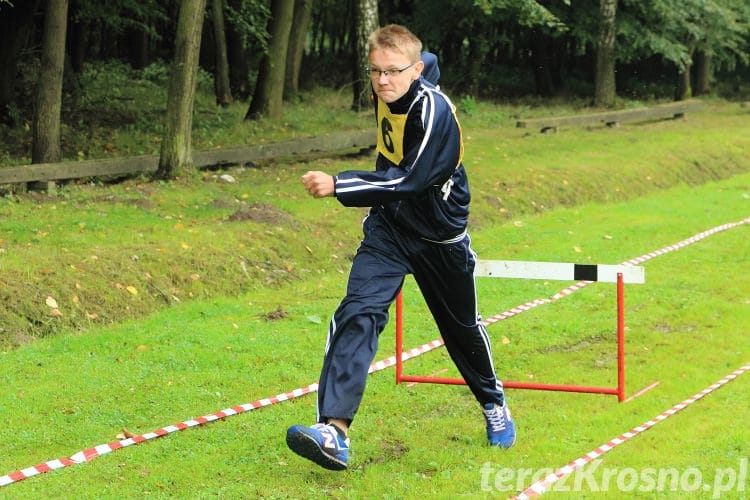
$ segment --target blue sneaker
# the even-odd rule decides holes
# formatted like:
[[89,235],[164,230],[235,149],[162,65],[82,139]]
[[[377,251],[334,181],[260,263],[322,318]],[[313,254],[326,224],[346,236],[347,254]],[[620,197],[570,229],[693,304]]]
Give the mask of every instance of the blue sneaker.
[[491,446],[497,446],[508,449],[515,443],[516,437],[515,425],[508,407],[507,403],[502,406],[492,403],[484,404],[482,409],[486,422],[487,435],[488,441]]
[[298,425],[293,426],[288,429],[286,439],[288,447],[297,454],[314,462],[322,467],[331,470],[343,470],[347,469],[349,445],[349,439],[342,437],[334,426],[329,424],[318,423],[309,427]]

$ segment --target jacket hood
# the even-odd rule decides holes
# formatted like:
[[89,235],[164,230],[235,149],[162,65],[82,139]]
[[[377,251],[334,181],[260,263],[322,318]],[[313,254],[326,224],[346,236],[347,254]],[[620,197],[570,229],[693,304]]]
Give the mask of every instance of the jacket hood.
[[424,51],[421,55],[422,60],[424,63],[424,69],[422,73],[423,78],[435,86],[439,85],[440,71],[438,65],[438,59],[436,55],[430,52]]

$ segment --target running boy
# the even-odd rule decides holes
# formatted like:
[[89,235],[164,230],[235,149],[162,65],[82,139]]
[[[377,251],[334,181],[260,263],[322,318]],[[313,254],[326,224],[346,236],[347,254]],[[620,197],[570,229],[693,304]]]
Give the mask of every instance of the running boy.
[[493,365],[490,340],[478,314],[473,272],[476,260],[467,231],[470,195],[466,172],[462,163],[463,146],[461,132],[451,101],[437,88],[437,57],[422,51],[422,42],[404,26],[388,25],[373,32],[369,39],[369,74],[375,98],[378,138],[375,171],[344,171],[335,176],[313,170],[301,176],[305,189],[315,198],[334,196],[343,206],[371,207],[363,226],[364,237],[352,263],[346,294],[331,319],[319,383],[317,423],[309,427],[296,425],[287,429],[287,444],[294,452],[329,470],[347,469],[349,444],[348,431],[362,399],[368,370],[377,350],[378,337],[388,322],[388,310],[400,290],[406,274],[412,274],[432,314],[451,357],[483,411],[489,444],[507,449],[515,443],[515,426]]

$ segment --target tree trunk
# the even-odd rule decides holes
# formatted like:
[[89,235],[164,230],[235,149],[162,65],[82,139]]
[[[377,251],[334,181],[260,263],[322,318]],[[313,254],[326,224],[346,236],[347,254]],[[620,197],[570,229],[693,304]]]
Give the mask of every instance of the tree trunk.
[[294,0],[272,0],[271,7],[271,18],[269,24],[270,43],[268,49],[261,62],[254,93],[250,106],[244,120],[257,120],[264,117],[274,120],[280,119],[282,115],[283,94],[287,53],[294,9]]
[[67,22],[68,0],[49,0],[46,8],[40,70],[35,103],[33,130],[32,163],[50,163],[60,161],[61,155],[60,135],[63,75],[64,69]]
[[42,0],[31,0],[23,2],[16,2],[13,7],[3,6],[0,16],[0,122],[13,126],[17,124],[18,117],[9,109],[16,101],[15,86],[17,74],[19,55],[33,32],[34,15]]
[[[476,37],[470,41],[468,46],[469,52],[468,62],[465,66],[465,70],[467,79],[464,84],[469,95],[476,96],[480,94],[480,85],[483,62],[488,52],[488,45],[486,41],[480,37]],[[551,66],[546,63],[544,72],[551,83]]]
[[90,24],[88,20],[75,19],[74,15],[69,27],[68,41],[70,64],[75,73],[80,74],[83,72],[89,42]]
[[229,77],[229,67],[228,63],[226,33],[224,19],[224,4],[223,0],[212,0],[213,21],[216,55],[215,72],[214,76],[215,82],[216,103],[221,106],[227,106],[233,102],[231,91]]
[[692,94],[691,79],[692,62],[695,52],[695,48],[690,48],[689,50],[687,62],[684,68],[680,69],[678,67],[678,73],[674,98],[677,102],[683,100],[690,98]]
[[675,95],[674,97],[676,101],[679,101],[687,99],[691,96],[691,84],[690,80],[691,68],[692,64],[688,64],[682,71],[678,73],[676,89],[675,90]]
[[242,36],[231,22],[225,25],[229,66],[230,85],[234,97],[240,100],[244,100],[248,98],[251,93],[251,87],[249,79],[249,58],[246,49],[244,45]]
[[355,28],[356,53],[353,71],[353,101],[351,107],[353,111],[359,111],[372,107],[371,101],[372,89],[370,81],[365,70],[369,65],[369,48],[368,39],[370,34],[378,28],[379,24],[377,0],[358,0],[356,6],[355,19],[356,17]]
[[596,57],[594,105],[598,107],[611,107],[615,104],[616,94],[615,67],[615,56],[614,51],[615,45],[617,0],[600,0],[600,21]]
[[702,51],[695,51],[693,59],[694,62],[692,76],[693,74],[693,96],[709,94],[711,90],[712,66],[711,56]]
[[554,95],[556,91],[553,78],[552,69],[552,46],[553,42],[548,34],[541,30],[541,28],[535,28],[531,33],[530,37],[531,53],[531,61],[534,81],[535,91],[538,96],[549,97]]
[[[128,59],[131,65],[134,69],[142,69],[149,65],[149,33],[144,29],[139,27],[130,29],[127,34],[128,45],[127,50]],[[150,20],[145,18],[144,24],[149,24]]]
[[286,63],[284,91],[284,99],[290,101],[295,99],[299,92],[299,84],[300,70],[307,36],[312,16],[313,0],[295,0],[294,13],[287,54]]
[[180,9],[176,36],[175,51],[168,92],[165,131],[160,153],[158,168],[154,176],[158,179],[171,179],[192,166],[191,134],[197,70],[206,0],[183,0]]

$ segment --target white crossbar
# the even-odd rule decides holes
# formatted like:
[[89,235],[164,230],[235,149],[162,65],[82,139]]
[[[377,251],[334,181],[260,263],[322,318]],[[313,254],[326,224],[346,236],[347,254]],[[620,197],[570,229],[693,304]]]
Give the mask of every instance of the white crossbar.
[[581,281],[616,282],[618,273],[622,273],[623,283],[645,284],[645,270],[641,266],[562,263],[522,261],[490,260],[477,260],[474,276],[481,277],[516,278]]

